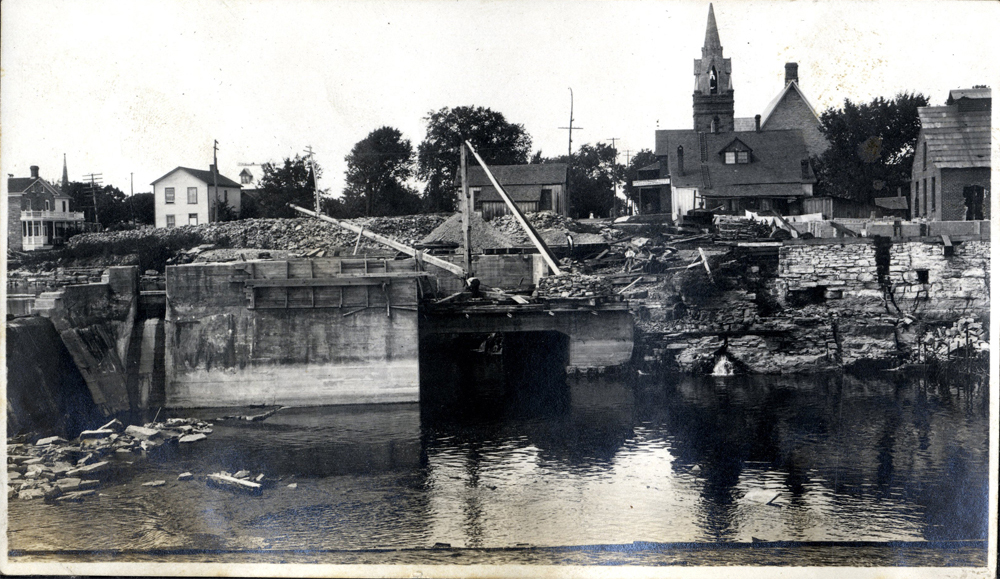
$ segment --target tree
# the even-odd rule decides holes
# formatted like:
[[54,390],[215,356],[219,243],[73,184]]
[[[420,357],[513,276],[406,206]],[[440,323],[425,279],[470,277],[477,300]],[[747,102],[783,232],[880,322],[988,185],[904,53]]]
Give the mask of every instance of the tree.
[[414,153],[410,141],[403,138],[400,131],[392,127],[384,126],[373,131],[364,139],[358,142],[347,157],[346,185],[342,202],[347,212],[367,216],[395,215],[413,213],[420,210],[420,199],[416,192],[404,184],[413,175]]
[[921,94],[901,93],[891,100],[879,97],[866,104],[856,104],[845,98],[843,109],[828,108],[820,117],[821,130],[831,145],[826,151],[811,160],[818,179],[816,194],[847,198],[870,204],[875,197],[894,196],[898,187],[905,187],[909,182],[916,142],[920,131],[920,123],[916,108],[928,105],[928,99]]
[[153,225],[155,222],[155,207],[154,196],[152,192],[146,192],[132,195],[126,198],[125,203],[126,207],[125,210],[128,214],[130,219],[134,219],[137,224],[144,224]]
[[623,179],[625,186],[624,190],[626,198],[630,200],[638,207],[642,201],[639,198],[639,189],[633,186],[633,182],[638,179],[638,174],[639,170],[658,161],[654,153],[648,149],[642,149],[630,160],[627,166],[624,170]]
[[[73,211],[83,212],[87,222],[98,222],[106,228],[130,222],[131,216],[125,201],[127,196],[119,189],[111,185],[97,186],[95,191],[90,183],[76,182],[70,182],[67,193],[71,198],[71,207]],[[96,216],[95,213],[95,200],[96,202]]]
[[[263,174],[258,183],[257,212],[258,217],[275,218],[284,218],[301,216],[286,205],[293,204],[309,209],[315,207],[315,197],[314,178],[307,158],[297,155],[293,158],[285,158],[283,165],[279,166],[271,163],[266,163],[262,166]],[[319,165],[314,163],[317,178],[323,174]]]
[[[430,211],[451,211],[455,210],[456,196],[455,180],[460,161],[460,146],[464,140],[468,140],[487,164],[505,165],[526,163],[531,149],[531,138],[522,125],[508,122],[503,114],[484,107],[464,106],[451,109],[446,107],[436,111],[431,111],[427,118],[427,131],[424,141],[418,146],[418,160],[417,177],[426,182],[424,193],[425,208]],[[476,162],[470,157],[470,165]]]
[[616,162],[616,150],[608,145],[600,143],[596,145],[585,144],[570,157],[562,156],[540,160],[544,163],[569,163],[569,182],[570,216],[578,218],[586,218],[592,213],[596,216],[610,216],[614,205],[614,184],[621,182],[624,175],[624,168]]

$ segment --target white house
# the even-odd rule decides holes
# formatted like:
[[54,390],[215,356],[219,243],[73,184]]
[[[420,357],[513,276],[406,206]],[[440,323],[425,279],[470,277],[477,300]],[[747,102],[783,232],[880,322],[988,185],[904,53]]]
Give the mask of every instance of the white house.
[[216,205],[226,204],[239,214],[241,207],[241,185],[234,181],[216,172],[214,166],[210,166],[209,170],[202,170],[183,167],[177,167],[158,179],[152,182],[155,206],[155,227],[165,228],[206,223],[217,220]]

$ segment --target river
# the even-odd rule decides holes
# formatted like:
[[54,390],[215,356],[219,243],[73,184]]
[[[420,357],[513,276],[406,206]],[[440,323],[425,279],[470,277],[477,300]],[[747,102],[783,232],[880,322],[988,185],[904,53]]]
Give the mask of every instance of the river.
[[[288,408],[261,422],[216,422],[209,439],[142,458],[135,454],[91,499],[69,504],[14,500],[9,503],[9,544],[13,561],[43,560],[484,563],[603,563],[954,564],[985,565],[988,464],[988,386],[973,380],[946,382],[919,375],[885,374],[864,379],[846,374],[788,377],[720,377],[644,376],[632,374],[521,382],[515,387],[458,381],[415,404]],[[212,471],[259,471],[279,481],[260,498],[236,495],[206,487],[203,476]],[[201,409],[174,413],[209,419],[234,410]],[[164,487],[145,487],[140,483],[166,479]],[[176,480],[186,470],[195,480]]]

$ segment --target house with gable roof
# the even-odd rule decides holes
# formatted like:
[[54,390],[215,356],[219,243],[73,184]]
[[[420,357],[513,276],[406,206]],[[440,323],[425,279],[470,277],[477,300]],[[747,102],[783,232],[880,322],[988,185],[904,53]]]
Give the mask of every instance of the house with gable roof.
[[207,171],[179,166],[152,182],[154,196],[155,224],[156,228],[167,228],[213,222],[218,219],[217,208],[226,204],[239,215],[241,207],[241,184],[220,174],[212,164]]
[[10,175],[7,181],[8,211],[8,249],[27,251],[50,248],[63,244],[72,234],[82,231],[86,228],[84,213],[72,211],[70,194],[66,193],[68,181],[64,157],[63,183],[61,188],[54,185],[39,176],[39,167],[35,165],[30,166],[30,177],[21,178]]
[[921,126],[916,145],[911,177],[910,203],[912,218],[949,221],[990,219],[990,215],[991,89],[987,87],[951,90],[944,106],[917,108]]

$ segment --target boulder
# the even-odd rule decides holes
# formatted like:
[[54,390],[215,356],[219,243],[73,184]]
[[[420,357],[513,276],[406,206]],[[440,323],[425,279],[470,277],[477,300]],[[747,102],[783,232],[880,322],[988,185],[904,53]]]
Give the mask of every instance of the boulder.
[[156,481],[151,481],[144,483],[142,483],[142,486],[153,487],[157,487],[162,486],[166,484],[166,480],[154,480]]
[[100,485],[100,480],[90,479],[88,480],[81,480],[79,486],[79,490],[94,489]]
[[45,493],[42,489],[34,488],[31,488],[22,490],[18,493],[18,499],[23,500],[27,500],[39,498],[44,498]]
[[56,443],[67,443],[68,441],[62,437],[56,436],[49,437],[40,439],[36,442],[36,446],[43,446],[50,445]]
[[148,441],[160,436],[160,431],[155,429],[142,427],[133,425],[129,425],[125,430],[124,433],[138,440]]
[[55,486],[65,492],[71,491],[78,490],[82,481],[80,478],[71,477],[59,480],[55,482]]
[[112,429],[98,429],[96,430],[86,430],[81,432],[79,436],[80,440],[97,439],[103,439],[109,437],[115,433]]
[[179,474],[177,478],[179,480],[190,480],[193,478],[193,474],[190,472],[186,472]]
[[67,471],[66,475],[70,477],[78,475],[93,475],[103,473],[109,470],[110,464],[107,460],[95,463]]
[[199,441],[207,438],[206,434],[197,433],[195,434],[191,434],[185,435],[179,438],[179,443],[187,443]]

